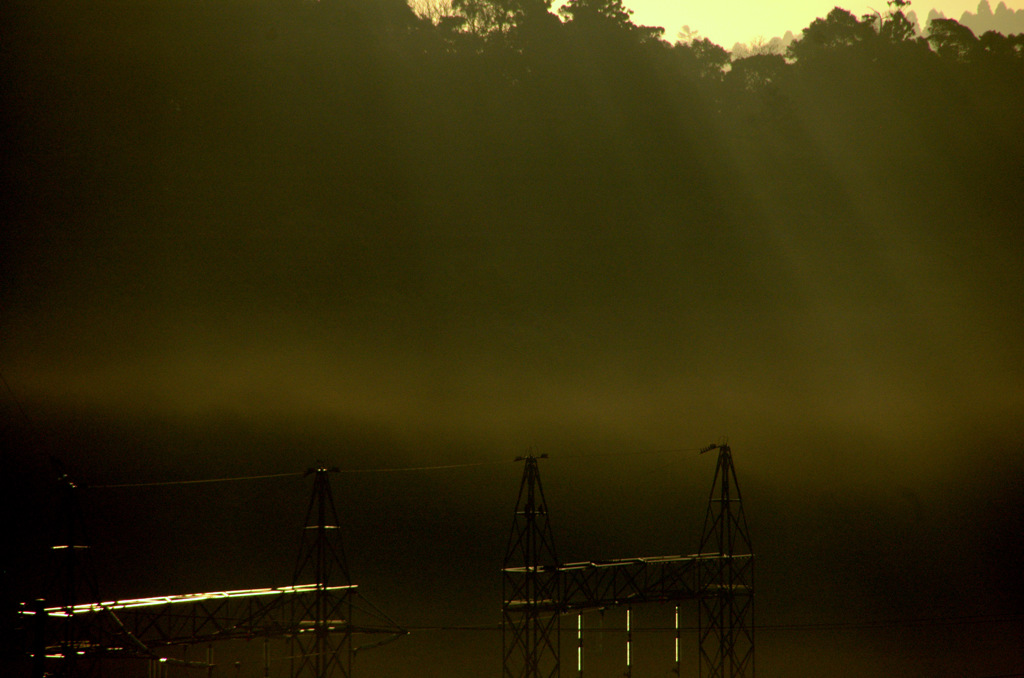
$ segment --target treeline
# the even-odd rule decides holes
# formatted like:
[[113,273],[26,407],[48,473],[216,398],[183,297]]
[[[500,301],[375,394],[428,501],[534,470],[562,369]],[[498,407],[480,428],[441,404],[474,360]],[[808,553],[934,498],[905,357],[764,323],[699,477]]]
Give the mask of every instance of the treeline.
[[1016,210],[1024,168],[1024,36],[975,35],[953,20],[934,20],[923,38],[915,34],[899,0],[885,14],[857,17],[839,8],[808,26],[784,54],[760,54],[737,60],[707,39],[670,44],[659,29],[635,25],[621,0],[572,0],[555,14],[545,0],[458,0],[416,13],[400,0],[251,1],[105,0],[70,2],[8,2],[2,56],[6,173],[14,198],[5,209],[9,218],[40,220],[191,218],[197,215],[246,228],[290,222],[298,209],[310,219],[338,220],[390,230],[450,228],[452,224],[536,224],[538,228],[656,224],[689,229],[750,222],[819,224],[844,219],[933,217],[943,223],[981,211],[993,215]]

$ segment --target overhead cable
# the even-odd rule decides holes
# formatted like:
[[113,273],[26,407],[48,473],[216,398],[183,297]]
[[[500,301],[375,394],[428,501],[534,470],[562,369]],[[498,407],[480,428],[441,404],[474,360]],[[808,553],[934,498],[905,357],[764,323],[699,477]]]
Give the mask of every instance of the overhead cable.
[[247,476],[184,480],[110,484],[96,485],[87,486],[92,489],[126,488],[164,486],[199,484],[227,482],[255,480],[284,477],[297,476],[301,476],[305,473],[298,472],[284,473]]
[[[284,473],[184,480],[162,481],[92,485],[87,486],[93,489],[126,488],[167,486],[245,481],[308,475],[304,472]],[[424,466],[332,469],[339,473],[379,473],[441,470],[474,467],[509,463],[508,462],[481,462]]]
[[[133,488],[217,483],[258,480],[307,475],[303,472],[284,473],[199,479],[89,485],[90,489]],[[397,467],[349,468],[330,469],[335,472],[348,474],[367,473],[393,473],[458,469],[497,465],[505,465],[508,461],[491,461],[487,462],[473,462],[450,464]],[[558,456],[562,458],[580,458],[617,456],[657,455],[699,451],[699,448],[677,448],[668,449],[621,452],[573,453]]]

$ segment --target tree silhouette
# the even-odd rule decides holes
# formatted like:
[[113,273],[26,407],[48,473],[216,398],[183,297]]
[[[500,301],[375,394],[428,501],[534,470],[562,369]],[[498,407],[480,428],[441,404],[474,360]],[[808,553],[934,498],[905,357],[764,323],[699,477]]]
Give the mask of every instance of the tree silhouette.
[[900,43],[913,39],[917,32],[916,25],[908,19],[904,11],[911,4],[910,0],[888,0],[889,11],[883,16],[877,16],[878,23],[877,30],[878,35],[884,42],[893,43]]
[[1024,59],[1024,33],[1007,36],[994,31],[988,31],[980,36],[977,47],[985,55],[1004,61],[1010,61],[1014,59]]
[[724,75],[726,66],[730,64],[730,52],[706,38],[699,38],[686,43],[678,43],[673,50],[684,71],[700,79],[720,81]]
[[724,80],[729,84],[753,92],[759,91],[778,82],[787,67],[784,56],[775,54],[756,54],[733,62],[730,70]]
[[570,0],[559,9],[559,13],[568,19],[570,27],[584,31],[604,33],[620,32],[632,35],[641,40],[657,39],[665,30],[659,27],[638,26],[631,21],[633,11],[627,8],[621,0]]
[[871,40],[876,36],[873,17],[863,22],[847,10],[836,7],[824,19],[818,18],[802,31],[802,37],[794,41],[788,48],[788,55],[797,60],[811,59],[825,51],[854,46]]
[[464,26],[468,31],[481,36],[506,36],[516,28],[531,20],[550,14],[551,0],[452,0],[452,7],[464,20]]
[[952,19],[933,19],[929,25],[927,41],[940,56],[957,61],[968,61],[978,47],[978,39],[969,28]]

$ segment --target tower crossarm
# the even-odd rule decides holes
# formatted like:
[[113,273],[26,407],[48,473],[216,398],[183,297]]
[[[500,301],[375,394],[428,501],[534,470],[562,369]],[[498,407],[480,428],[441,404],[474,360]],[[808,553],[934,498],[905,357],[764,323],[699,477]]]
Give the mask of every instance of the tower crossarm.
[[580,610],[611,607],[636,603],[675,601],[693,599],[699,595],[697,564],[706,556],[695,556],[671,555],[569,563],[561,565],[563,610]]
[[[549,574],[556,574],[559,581],[557,599],[527,601],[514,599],[506,601],[506,608],[511,610],[531,604],[537,610],[577,611],[606,608],[637,603],[679,601],[714,594],[713,585],[703,581],[701,575],[706,568],[718,568],[728,560],[739,561],[751,556],[731,556],[719,554],[695,554],[686,556],[675,555],[574,562],[536,569]],[[509,567],[504,570],[507,575],[525,575],[530,573],[526,567]]]

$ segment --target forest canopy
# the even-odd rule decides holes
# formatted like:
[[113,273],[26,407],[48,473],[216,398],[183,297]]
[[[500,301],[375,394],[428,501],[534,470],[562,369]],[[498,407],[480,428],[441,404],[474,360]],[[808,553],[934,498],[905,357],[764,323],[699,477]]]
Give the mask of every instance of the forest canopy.
[[661,29],[635,25],[621,0],[572,0],[555,13],[545,0],[457,0],[432,13],[392,0],[153,2],[42,2],[8,4],[3,59],[7,242],[11,259],[4,288],[13,298],[38,246],[67,238],[132,233],[138,224],[184,238],[200,233],[360,233],[383,243],[470,234],[501,244],[509,237],[583,237],[598,261],[625,253],[636,238],[677,239],[675,246],[714,249],[741,233],[831,233],[841,241],[878,228],[916,227],[936,237],[984,236],[1018,243],[1020,198],[1024,185],[1024,35],[976,35],[955,20],[937,19],[919,36],[905,17],[906,1],[894,0],[886,13],[859,17],[839,7],[811,23],[783,54],[769,50],[739,59],[707,39],[667,42]]
[[[429,223],[456,214],[473,221],[505,212],[510,204],[550,215],[642,209],[728,220],[749,218],[720,210],[755,209],[761,219],[850,211],[850,202],[870,201],[899,187],[908,211],[950,214],[929,203],[956,192],[970,197],[956,201],[954,213],[974,203],[1009,205],[1019,186],[1024,100],[1024,35],[975,34],[952,19],[936,19],[919,36],[905,14],[907,0],[894,0],[886,13],[858,17],[838,7],[809,25],[784,53],[768,51],[737,59],[707,39],[667,42],[661,28],[635,25],[622,0],[571,0],[554,13],[546,0],[458,0],[412,9],[400,0],[153,2],[100,1],[86,3],[14,2],[5,9],[7,32],[3,57],[7,180],[23,186],[6,212],[27,219],[40,203],[85,215],[130,202],[135,209],[176,210],[197,200],[215,210],[225,209],[219,195],[242,192],[242,204],[274,210],[298,197],[330,213],[383,213],[361,203],[379,203],[397,224]],[[734,200],[738,180],[759,196],[757,206]]]

